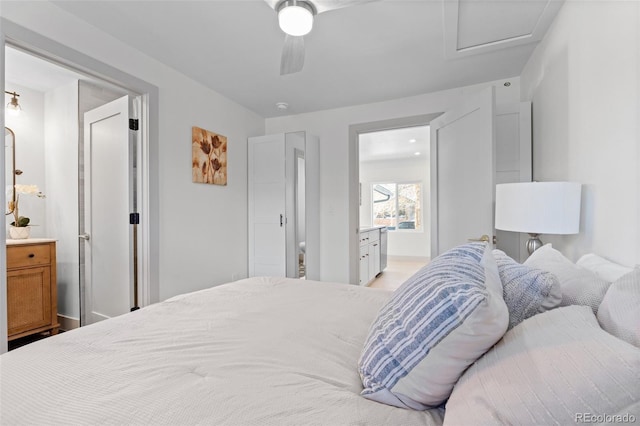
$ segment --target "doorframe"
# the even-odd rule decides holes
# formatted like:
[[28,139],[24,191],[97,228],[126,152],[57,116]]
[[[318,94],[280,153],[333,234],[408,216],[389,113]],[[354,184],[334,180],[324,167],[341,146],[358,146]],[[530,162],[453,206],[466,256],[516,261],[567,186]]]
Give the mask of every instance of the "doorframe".
[[[8,349],[7,312],[7,289],[6,284],[7,274],[6,261],[0,263],[0,354],[6,353]],[[0,45],[2,48],[0,52],[0,88],[4,94],[5,85],[4,83],[5,77],[5,40],[4,31],[0,31]],[[0,112],[0,128],[4,128],[5,120],[5,108],[2,108],[2,112]],[[0,205],[6,206],[6,191],[0,191]],[[0,259],[6,259],[6,243],[0,246]],[[2,220],[0,226],[1,235],[6,235],[6,220]],[[5,150],[2,148],[0,155],[0,163],[5,165]],[[0,180],[0,187],[5,188],[5,173],[1,173]],[[3,21],[0,21],[0,28],[4,25]]]
[[[26,28],[0,17],[0,47],[1,85],[4,89],[4,52],[7,45],[18,48],[40,58],[114,85],[140,95],[142,99],[142,110],[139,114],[142,150],[141,155],[141,163],[143,170],[141,186],[143,191],[140,208],[142,219],[140,229],[141,250],[140,279],[140,300],[142,306],[159,301],[159,151],[158,147],[159,131],[159,91],[158,87]],[[6,352],[6,328],[7,324],[6,289],[6,262],[1,262],[0,270],[0,353]],[[5,200],[4,191],[0,191],[0,201],[4,206]],[[4,124],[4,107],[0,116],[0,124]],[[0,230],[6,231],[4,222]],[[5,253],[6,248],[2,248],[0,254]]]
[[440,116],[443,112],[434,113],[390,119],[371,122],[354,124],[349,126],[349,137],[348,160],[349,166],[348,195],[349,199],[348,218],[348,242],[349,264],[349,283],[358,285],[359,281],[359,240],[358,236],[359,232],[360,189],[359,180],[359,138],[360,134],[378,131],[392,130],[396,129],[429,125],[431,121]]

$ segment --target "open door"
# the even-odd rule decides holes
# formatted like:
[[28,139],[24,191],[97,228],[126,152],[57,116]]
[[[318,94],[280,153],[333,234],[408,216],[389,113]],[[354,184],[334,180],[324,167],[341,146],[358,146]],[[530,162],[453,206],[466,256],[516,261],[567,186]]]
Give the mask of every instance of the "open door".
[[494,114],[495,105],[494,88],[490,87],[474,96],[470,96],[460,104],[431,122],[431,177],[432,219],[431,254],[432,258],[456,246],[472,240],[481,240],[493,241],[494,228],[495,152]]
[[134,159],[131,151],[129,127],[129,97],[125,96],[85,113],[84,122],[85,231],[79,236],[84,242],[85,255],[84,294],[85,320],[89,324],[129,312],[132,305],[132,274],[130,222],[131,202],[134,183],[132,163]]

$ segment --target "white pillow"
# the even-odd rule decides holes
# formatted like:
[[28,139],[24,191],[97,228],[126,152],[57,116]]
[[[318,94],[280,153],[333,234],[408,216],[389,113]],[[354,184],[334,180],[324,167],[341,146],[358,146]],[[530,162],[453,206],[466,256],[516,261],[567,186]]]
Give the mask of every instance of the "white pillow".
[[582,256],[575,264],[596,274],[600,277],[607,281],[612,282],[627,274],[633,270],[632,268],[628,268],[610,261],[595,254],[591,253]]
[[358,365],[364,388],[362,395],[368,399],[403,408],[422,409],[439,406],[448,398],[454,385],[464,370],[503,336],[508,324],[508,310],[502,298],[502,288],[496,264],[488,244],[471,243],[450,250],[439,256],[404,283],[381,309],[369,332]]
[[456,385],[446,406],[444,425],[505,425],[538,425],[588,423],[633,423],[640,418],[640,350],[601,330],[593,313],[585,306],[571,306],[556,309],[531,317],[512,329],[489,351],[464,373]]
[[610,284],[610,283],[599,277],[594,273],[578,266],[565,257],[558,251],[552,248],[551,244],[547,244],[535,251],[524,263],[528,266],[550,272],[556,276],[560,283],[562,291],[562,300],[559,306],[580,305],[590,306],[595,314]]
[[597,318],[602,328],[608,332],[625,341],[640,348],[640,269],[636,269],[630,272],[611,284],[597,312]]

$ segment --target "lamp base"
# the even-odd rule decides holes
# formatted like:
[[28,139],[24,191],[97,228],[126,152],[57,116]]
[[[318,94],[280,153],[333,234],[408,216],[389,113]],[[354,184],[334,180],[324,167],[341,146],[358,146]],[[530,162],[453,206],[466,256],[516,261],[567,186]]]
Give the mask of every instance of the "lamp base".
[[530,256],[535,250],[536,250],[543,246],[543,245],[542,241],[538,238],[540,234],[530,233],[529,234],[531,238],[527,241],[526,246],[527,249]]

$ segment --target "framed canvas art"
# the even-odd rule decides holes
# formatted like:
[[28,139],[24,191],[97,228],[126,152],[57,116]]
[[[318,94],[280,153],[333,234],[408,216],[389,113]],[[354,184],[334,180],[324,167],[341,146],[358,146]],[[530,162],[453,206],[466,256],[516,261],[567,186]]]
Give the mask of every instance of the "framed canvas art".
[[192,129],[192,174],[193,182],[221,185],[227,185],[227,138],[216,133],[194,126]]

